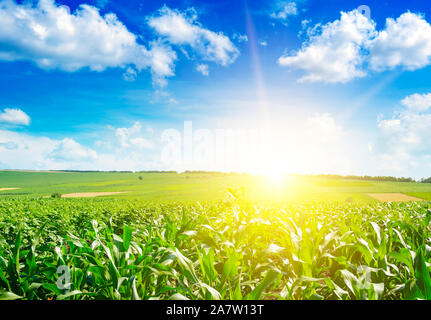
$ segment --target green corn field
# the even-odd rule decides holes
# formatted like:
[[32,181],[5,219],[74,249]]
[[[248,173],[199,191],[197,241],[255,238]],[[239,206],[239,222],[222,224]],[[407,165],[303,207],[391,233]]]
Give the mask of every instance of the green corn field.
[[252,300],[262,299],[279,300],[300,300],[307,299],[330,300],[370,300],[431,299],[431,280],[429,272],[431,264],[431,211],[429,202],[392,203],[328,202],[312,201],[280,205],[245,200],[230,193],[225,200],[210,204],[159,203],[122,199],[0,199],[0,299],[51,300],[133,299]]

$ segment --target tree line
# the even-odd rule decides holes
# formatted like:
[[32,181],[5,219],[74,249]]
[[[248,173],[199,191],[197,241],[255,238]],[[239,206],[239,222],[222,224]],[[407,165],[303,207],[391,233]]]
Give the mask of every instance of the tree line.
[[314,176],[330,179],[345,179],[356,180],[377,181],[381,181],[402,182],[412,182],[431,183],[431,177],[427,178],[423,178],[419,180],[418,181],[410,177],[404,177],[382,176],[366,176],[368,175],[362,176],[350,175],[342,176],[344,175],[329,174],[325,175],[321,174],[323,175],[316,175]]

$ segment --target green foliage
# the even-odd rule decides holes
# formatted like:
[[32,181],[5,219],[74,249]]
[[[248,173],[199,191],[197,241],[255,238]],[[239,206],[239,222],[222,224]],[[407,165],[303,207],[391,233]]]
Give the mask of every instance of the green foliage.
[[177,201],[192,203],[197,202],[223,201],[227,185],[236,190],[245,189],[249,199],[267,201],[276,201],[280,202],[291,201],[299,202],[313,200],[345,201],[349,198],[353,201],[375,201],[368,193],[404,193],[425,199],[431,200],[431,183],[401,182],[411,180],[398,178],[394,179],[368,179],[368,177],[318,176],[304,176],[290,175],[283,181],[279,181],[276,186],[267,178],[247,174],[204,172],[177,173],[173,172],[81,172],[77,171],[61,172],[32,172],[0,171],[0,200],[12,197],[26,199],[32,198],[49,197],[54,193],[64,195],[72,193],[103,192],[124,192],[116,195],[106,196],[110,198],[143,200],[170,203]]
[[342,179],[355,180],[376,181],[383,181],[402,182],[414,182],[416,181],[412,178],[387,176],[361,176],[349,175],[345,176],[332,174],[333,175],[330,174],[326,175],[315,175],[318,177],[322,177],[328,179]]
[[[228,198],[218,203],[206,204],[195,203],[190,205],[182,203],[163,204],[150,202],[106,199],[0,199],[0,299],[65,299],[69,300],[88,299],[286,299],[296,300],[305,299],[431,299],[431,236],[429,203],[380,203],[312,202],[278,205],[251,201],[241,193],[230,190]],[[70,277],[67,289],[58,285],[62,275],[57,271],[63,266],[68,270]]]

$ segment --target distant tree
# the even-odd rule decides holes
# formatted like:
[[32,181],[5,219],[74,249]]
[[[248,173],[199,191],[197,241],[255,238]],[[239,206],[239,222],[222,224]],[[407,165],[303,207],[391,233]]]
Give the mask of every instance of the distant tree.
[[60,193],[56,192],[51,194],[51,198],[61,198],[62,196]]
[[427,178],[425,178],[420,181],[423,183],[431,183],[431,177]]
[[138,179],[140,180],[143,180],[143,177],[141,176],[140,175]]
[[414,182],[416,181],[412,178],[407,178],[403,177],[399,178],[390,176],[360,176],[350,175],[346,176],[338,175],[333,175],[330,174],[326,175],[315,175],[318,177],[322,177],[328,179],[348,179],[355,180],[376,181],[382,181],[403,182]]

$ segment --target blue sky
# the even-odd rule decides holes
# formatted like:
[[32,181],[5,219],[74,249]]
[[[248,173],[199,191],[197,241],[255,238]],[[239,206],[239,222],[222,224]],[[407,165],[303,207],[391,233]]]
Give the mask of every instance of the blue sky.
[[[0,168],[13,169],[171,170],[202,169],[262,173],[281,172],[361,174],[424,177],[431,175],[431,143],[428,138],[431,127],[431,24],[431,10],[427,1],[318,1],[314,0],[280,1],[115,1],[111,0],[83,1],[26,1],[0,0]],[[185,124],[192,120],[192,148],[188,148]],[[233,131],[222,148],[218,146],[217,134]],[[362,5],[368,6],[370,15],[356,8]]]

